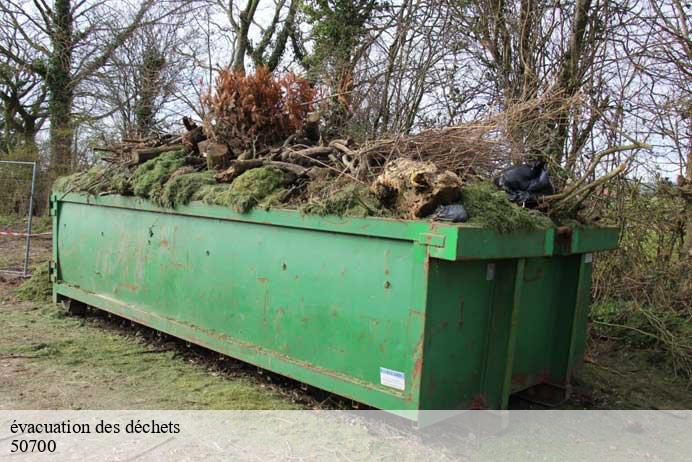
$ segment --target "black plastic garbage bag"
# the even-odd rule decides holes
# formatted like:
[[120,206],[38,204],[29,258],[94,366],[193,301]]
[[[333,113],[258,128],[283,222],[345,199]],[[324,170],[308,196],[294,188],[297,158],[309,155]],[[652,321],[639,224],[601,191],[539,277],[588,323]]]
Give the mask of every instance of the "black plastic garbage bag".
[[538,203],[538,198],[543,195],[548,195],[554,193],[554,188],[550,180],[547,169],[544,162],[537,162],[530,164],[523,164],[509,169],[503,172],[495,181],[496,185],[507,193],[511,201],[516,203],[525,207],[535,207]]
[[469,218],[468,214],[463,205],[459,204],[452,204],[450,205],[442,205],[438,206],[432,216],[434,220],[457,222],[466,222]]

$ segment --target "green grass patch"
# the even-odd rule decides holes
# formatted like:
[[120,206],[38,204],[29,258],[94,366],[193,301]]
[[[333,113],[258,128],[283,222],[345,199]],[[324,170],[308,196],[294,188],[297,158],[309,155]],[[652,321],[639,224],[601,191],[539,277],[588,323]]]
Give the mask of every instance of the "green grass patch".
[[[0,215],[0,229],[10,229],[22,231],[27,227],[27,215],[20,216],[16,215]],[[52,228],[52,216],[36,216],[32,217],[32,233],[41,233],[50,231]]]
[[[122,334],[100,318],[77,318],[65,316],[63,309],[55,305],[44,305],[37,309],[17,307],[13,309],[3,308],[0,324],[3,334],[0,340],[0,356],[26,358],[22,375],[14,377],[14,387],[8,391],[0,386],[0,390],[7,400],[7,393],[13,393],[13,401],[24,408],[114,409],[293,409],[299,406],[265,383],[248,376],[230,377],[222,372],[213,370],[203,362],[178,352],[175,348],[167,349],[147,342],[132,328],[132,334]],[[51,389],[60,389],[60,395],[45,392],[49,383]]]
[[16,298],[21,301],[30,301],[41,302],[50,301],[52,294],[52,284],[50,280],[49,267],[48,261],[33,268],[31,277],[22,284],[18,289],[16,293]]

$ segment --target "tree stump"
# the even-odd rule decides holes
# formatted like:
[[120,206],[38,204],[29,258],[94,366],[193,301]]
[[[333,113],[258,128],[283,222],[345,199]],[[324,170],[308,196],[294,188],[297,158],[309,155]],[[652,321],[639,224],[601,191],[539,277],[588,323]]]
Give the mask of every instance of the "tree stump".
[[441,171],[433,164],[429,162],[423,162],[402,158],[387,162],[382,173],[371,186],[371,190],[378,198],[384,206],[404,212],[404,215],[410,218],[420,218],[430,215],[440,205],[446,205],[458,202],[461,198],[462,181],[455,173],[448,171]]

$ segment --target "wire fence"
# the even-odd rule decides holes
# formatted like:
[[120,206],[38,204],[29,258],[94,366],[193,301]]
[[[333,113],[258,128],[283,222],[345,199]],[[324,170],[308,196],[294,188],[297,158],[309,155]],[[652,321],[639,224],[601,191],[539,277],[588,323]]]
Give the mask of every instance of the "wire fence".
[[36,184],[37,166],[35,162],[0,160],[0,220],[0,269],[0,273],[13,274],[23,276],[29,276],[29,265]]

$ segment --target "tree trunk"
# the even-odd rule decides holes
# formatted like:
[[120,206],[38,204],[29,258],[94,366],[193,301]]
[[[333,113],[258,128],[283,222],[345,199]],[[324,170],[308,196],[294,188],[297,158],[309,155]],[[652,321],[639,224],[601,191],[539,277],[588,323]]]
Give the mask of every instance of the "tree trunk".
[[[234,58],[232,66],[232,70],[245,73],[245,56],[248,52],[248,48],[250,44],[248,36],[250,27],[253,21],[259,0],[249,0],[244,10],[240,12],[239,16],[238,27],[236,31],[236,43],[234,53]],[[228,15],[232,16],[233,12],[229,9]]]
[[51,41],[52,49],[50,53],[46,78],[46,86],[48,91],[50,127],[50,147],[51,169],[56,176],[69,172],[72,167],[72,160],[73,127],[71,110],[74,96],[71,80],[73,22],[70,0],[56,0],[54,4],[54,20],[52,26]]
[[688,148],[686,171],[686,178],[680,182],[681,191],[685,206],[684,220],[685,226],[684,242],[681,251],[681,257],[692,260],[692,146]]

